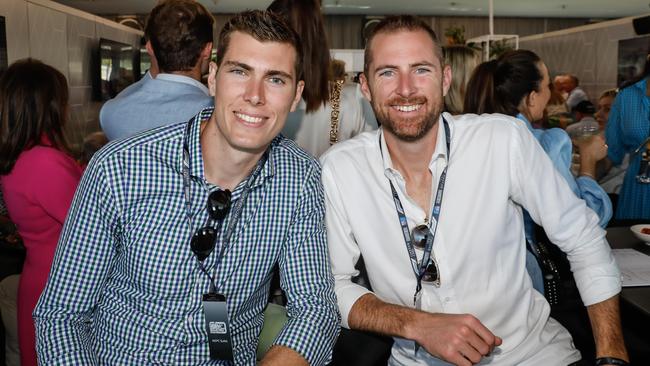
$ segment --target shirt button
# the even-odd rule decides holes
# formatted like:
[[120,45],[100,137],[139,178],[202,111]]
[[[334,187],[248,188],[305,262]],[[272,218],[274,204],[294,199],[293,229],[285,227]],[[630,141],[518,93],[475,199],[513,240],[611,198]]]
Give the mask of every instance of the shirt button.
[[450,303],[451,299],[450,297],[446,297],[445,296],[444,301],[448,303],[449,301]]
[[187,321],[188,323],[192,323],[193,321],[193,316],[191,315],[187,317]]

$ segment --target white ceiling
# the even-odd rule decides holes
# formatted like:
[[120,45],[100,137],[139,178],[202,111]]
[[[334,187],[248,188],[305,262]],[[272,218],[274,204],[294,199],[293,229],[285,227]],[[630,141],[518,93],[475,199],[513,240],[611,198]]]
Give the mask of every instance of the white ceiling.
[[[616,18],[644,14],[650,11],[650,0],[494,0],[494,16],[513,17],[567,17],[590,18]],[[488,16],[489,0],[455,0],[449,1],[427,0],[323,0],[323,11],[327,14],[363,14],[372,15],[403,14],[461,16]],[[148,13],[158,0],[54,0],[60,3],[95,14],[108,14],[127,15]],[[248,9],[264,9],[272,0],[198,0],[214,13],[233,13]]]

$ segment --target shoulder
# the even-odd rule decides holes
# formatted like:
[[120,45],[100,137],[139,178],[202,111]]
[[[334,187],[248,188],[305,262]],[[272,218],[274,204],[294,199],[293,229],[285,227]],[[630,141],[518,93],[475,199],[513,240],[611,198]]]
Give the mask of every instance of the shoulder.
[[329,165],[337,164],[338,165],[360,161],[368,159],[369,154],[379,153],[379,130],[376,131],[364,132],[350,139],[337,143],[325,152],[320,158],[321,163],[324,169]]
[[314,170],[320,172],[320,166],[316,158],[297,145],[294,141],[289,139],[282,135],[278,135],[271,143],[271,156],[276,172],[283,174],[297,175],[306,178],[309,173]]
[[175,124],[167,125],[142,132],[130,137],[116,140],[110,142],[94,155],[89,166],[97,166],[109,163],[115,163],[129,156],[135,159],[146,160],[147,156],[142,154],[143,150],[166,152],[172,152],[182,147],[182,139],[187,125],[187,121]]
[[455,138],[454,133],[465,135],[470,134],[486,133],[497,134],[522,133],[529,130],[524,122],[514,117],[497,113],[477,115],[475,114],[465,114],[453,116],[448,113],[444,113],[444,116],[450,124],[452,129],[452,138]]
[[79,180],[83,172],[83,168],[69,155],[64,152],[52,147],[44,146],[36,146],[21,153],[12,170],[7,176],[7,182],[14,182],[20,185],[27,184],[32,181],[37,181],[41,185],[43,177],[47,177],[49,184],[59,181],[63,178],[66,180],[70,179]]

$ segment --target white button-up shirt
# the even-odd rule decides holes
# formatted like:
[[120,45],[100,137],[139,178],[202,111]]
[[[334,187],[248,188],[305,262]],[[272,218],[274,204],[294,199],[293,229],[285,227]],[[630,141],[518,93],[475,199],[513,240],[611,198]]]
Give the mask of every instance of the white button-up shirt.
[[[503,344],[480,363],[495,365],[555,365],[568,364],[580,359],[567,331],[549,316],[550,308],[543,296],[534,290],[525,267],[525,245],[522,207],[527,209],[535,221],[543,225],[550,239],[567,253],[584,303],[590,305],[607,299],[620,292],[620,275],[595,213],[576,197],[527,128],[514,118],[501,115],[467,115],[455,117],[444,113],[451,129],[451,154],[448,160],[442,118],[437,125],[438,133],[436,148],[428,164],[432,174],[432,192],[436,192],[439,176],[447,164],[448,170],[439,222],[433,248],[440,272],[441,287],[424,284],[421,301],[422,310],[434,313],[467,313],[475,316],[496,335],[503,338]],[[322,177],[326,195],[328,242],[342,322],[346,328],[350,310],[357,299],[370,291],[350,281],[358,272],[354,268],[359,256],[363,256],[374,294],[385,302],[412,307],[416,282],[404,241],[389,184],[390,179],[399,193],[410,228],[423,222],[427,214],[407,194],[403,177],[393,168],[381,128],[336,145],[321,158],[323,169]],[[432,357],[422,349],[414,357],[414,342],[396,338],[390,364],[447,364]]]

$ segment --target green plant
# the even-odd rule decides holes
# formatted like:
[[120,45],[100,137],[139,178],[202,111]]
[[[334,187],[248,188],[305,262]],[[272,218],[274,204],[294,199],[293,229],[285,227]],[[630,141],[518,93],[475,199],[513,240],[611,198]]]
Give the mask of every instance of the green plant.
[[501,39],[503,40],[497,40],[490,42],[490,59],[495,59],[502,55],[502,54],[515,49],[509,44],[508,44],[506,39]]
[[447,39],[447,43],[450,45],[461,45],[465,44],[465,30],[464,26],[458,27],[452,26],[444,30],[446,31],[444,34]]

